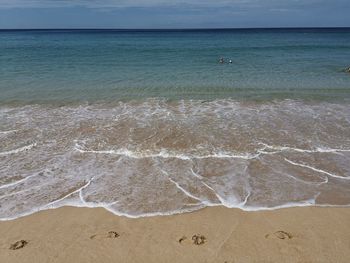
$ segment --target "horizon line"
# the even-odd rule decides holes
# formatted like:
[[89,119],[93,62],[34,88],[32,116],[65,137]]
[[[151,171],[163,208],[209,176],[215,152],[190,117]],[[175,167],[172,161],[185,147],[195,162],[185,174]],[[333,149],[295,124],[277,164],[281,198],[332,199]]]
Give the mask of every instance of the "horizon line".
[[194,30],[245,30],[268,29],[350,29],[350,26],[319,26],[307,27],[309,26],[301,27],[296,27],[290,26],[292,27],[217,27],[209,28],[211,27],[206,28],[202,27],[196,28],[197,27],[189,28],[133,28],[90,28],[86,27],[78,28],[80,27],[74,28],[0,28],[0,31],[24,31],[57,30],[57,31],[62,30],[108,30],[131,31],[164,31],[169,30],[169,31],[173,30],[174,31],[179,30],[184,31],[189,30],[187,31]]

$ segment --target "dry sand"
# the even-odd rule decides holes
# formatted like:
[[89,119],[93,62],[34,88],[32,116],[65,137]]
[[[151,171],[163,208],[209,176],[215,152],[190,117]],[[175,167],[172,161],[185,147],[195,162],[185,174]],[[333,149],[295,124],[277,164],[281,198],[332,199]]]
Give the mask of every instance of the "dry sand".
[[[93,262],[101,263],[108,262],[162,262],[211,262],[215,263],[266,262],[325,262],[329,263],[350,262],[350,208],[323,208],[317,207],[291,208],[272,211],[256,212],[244,212],[240,210],[220,207],[207,208],[200,211],[181,215],[134,219],[116,216],[103,209],[97,208],[83,208],[65,207],[59,209],[44,211],[12,221],[0,222],[0,263],[26,262],[35,263],[46,262],[82,263]],[[20,240],[27,241],[18,243],[10,249],[11,245]]]

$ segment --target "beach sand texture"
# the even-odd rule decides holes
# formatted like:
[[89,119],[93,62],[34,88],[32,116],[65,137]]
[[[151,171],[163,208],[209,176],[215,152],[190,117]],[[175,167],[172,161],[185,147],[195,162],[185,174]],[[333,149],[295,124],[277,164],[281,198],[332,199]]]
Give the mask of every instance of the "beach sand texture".
[[244,263],[257,262],[326,262],[350,262],[350,208],[305,207],[283,209],[271,211],[245,212],[241,210],[218,207],[206,208],[195,212],[176,215],[133,219],[116,216],[102,208],[86,208],[65,207],[57,209],[42,211],[26,217],[0,223],[0,262],[12,263],[69,262],[100,262],[182,262]]

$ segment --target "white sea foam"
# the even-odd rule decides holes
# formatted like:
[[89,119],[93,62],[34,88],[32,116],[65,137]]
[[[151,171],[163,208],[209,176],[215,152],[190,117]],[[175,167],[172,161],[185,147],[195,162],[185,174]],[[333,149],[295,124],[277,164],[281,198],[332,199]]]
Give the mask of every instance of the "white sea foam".
[[[244,211],[265,211],[263,210],[271,211],[285,208],[298,207],[319,206],[315,204],[315,199],[307,199],[309,200],[305,200],[297,202],[289,202],[281,205],[271,206],[272,207],[264,206],[252,206],[238,207]],[[343,206],[339,206],[339,207],[343,207]],[[344,207],[345,207],[349,205],[344,206]]]
[[[335,149],[329,148],[317,147],[314,149],[303,149],[285,146],[273,146],[263,143],[259,143],[265,147],[265,149],[262,149],[258,151],[265,154],[273,154],[285,151],[289,151],[301,153],[329,153],[346,152],[350,152],[350,149]],[[263,150],[268,149],[273,150],[273,152],[267,152]]]
[[201,180],[203,179],[203,177],[197,173],[194,172],[192,168],[190,170],[193,175],[197,178]]
[[[185,213],[196,211],[202,209],[206,207],[214,207],[221,206],[233,209],[238,209],[249,212],[266,211],[270,211],[288,208],[299,207],[307,207],[311,206],[322,207],[350,207],[350,205],[318,204],[315,203],[315,199],[311,199],[297,202],[289,202],[281,205],[271,206],[272,207],[264,206],[248,206],[240,204],[234,205],[225,202],[217,203],[207,203],[209,204],[199,203],[198,205],[194,205],[190,208],[186,208],[176,210],[161,212],[153,212],[134,214],[135,213],[122,212],[111,207],[119,201],[108,203],[83,203],[75,201],[62,202],[66,199],[62,199],[60,202],[31,209],[31,210],[24,213],[20,213],[14,216],[0,218],[0,221],[7,221],[16,219],[33,214],[40,211],[59,208],[68,206],[84,208],[103,208],[112,213],[118,216],[123,216],[129,218],[141,218],[159,216],[168,216]],[[248,196],[247,196],[245,201],[247,201]]]
[[35,175],[31,175],[17,181],[11,183],[5,184],[0,186],[0,189],[8,188],[19,184],[24,182],[33,177],[39,175],[37,174],[33,174]]
[[7,131],[0,131],[0,135],[3,134],[1,135],[5,135],[13,133],[17,131],[18,130],[9,130]]
[[46,205],[48,207],[53,205],[66,199],[76,193],[79,193],[79,196],[83,204],[85,205],[85,203],[82,197],[81,196],[82,190],[86,188],[90,185],[94,178],[93,176],[88,182],[81,187],[74,191],[70,193],[69,193],[63,197],[59,199],[55,200],[51,202]]
[[[267,103],[242,102],[231,100],[219,100],[206,102],[188,101],[168,102],[164,100],[147,100],[143,102],[122,102],[111,105],[104,104],[55,107],[39,106],[13,107],[4,117],[0,113],[0,121],[5,121],[6,131],[0,132],[1,138],[6,138],[6,146],[0,156],[0,173],[1,179],[16,176],[23,179],[0,186],[1,220],[12,219],[39,211],[63,206],[92,207],[102,207],[117,215],[132,217],[144,217],[160,215],[169,215],[197,210],[209,206],[222,206],[250,211],[281,209],[287,207],[320,205],[314,193],[322,194],[322,202],[334,206],[350,203],[349,184],[350,180],[348,162],[350,157],[349,120],[350,109],[348,104],[308,103],[293,101],[278,101]],[[336,174],[326,168],[320,169],[320,158],[324,158],[338,171],[344,171],[344,174]],[[42,177],[26,176],[44,170],[48,172]],[[66,190],[78,185],[80,187],[69,194]],[[333,191],[337,191],[331,200],[324,200]],[[35,143],[18,148],[20,143],[31,142]],[[161,174],[160,170],[167,171],[166,177]],[[15,131],[21,124],[21,132]],[[298,155],[298,162],[292,160]],[[22,153],[31,150],[27,155]]]
[[199,205],[198,207],[194,208],[189,208],[176,210],[164,212],[158,212],[146,213],[134,214],[130,214],[113,209],[109,207],[104,207],[105,209],[118,216],[123,216],[129,218],[134,218],[134,219],[138,218],[142,218],[158,216],[169,216],[179,214],[187,213],[196,211],[206,207],[205,205],[201,206]]
[[36,146],[36,143],[35,143],[25,146],[12,150],[8,151],[0,152],[0,156],[2,156],[14,154],[19,153],[25,151],[31,150],[32,148]]
[[212,191],[218,199],[223,206],[231,208],[236,205],[238,204],[233,204],[229,203],[214,190],[214,189],[204,182],[202,182],[202,184]]
[[[291,164],[302,167],[307,168],[316,172],[328,175],[328,176],[339,179],[350,180],[350,177],[345,177],[333,174],[323,170],[319,169],[316,168],[309,165],[298,163],[292,161],[286,158],[285,157],[285,161],[286,161]],[[324,182],[326,183],[329,181],[327,180]]]
[[[284,175],[293,179],[299,182],[306,183],[304,184],[319,185],[328,183],[329,180],[327,176],[326,176],[320,179],[323,179],[323,182],[318,183],[314,182],[307,181],[296,177],[288,173],[285,173]],[[284,159],[285,161],[293,165],[299,166],[302,167],[304,167],[291,161],[285,158]]]
[[186,190],[182,187],[181,188],[180,184],[173,180],[174,179],[169,178],[169,181],[173,183],[177,188],[187,196],[201,202],[203,201],[198,197],[195,196]]
[[260,156],[261,153],[252,154],[248,153],[238,154],[226,152],[220,152],[216,153],[199,155],[197,154],[185,154],[181,153],[171,152],[165,149],[162,149],[158,152],[153,153],[149,151],[140,152],[132,151],[124,148],[113,150],[95,150],[85,149],[76,142],[74,149],[79,152],[82,153],[108,154],[115,155],[122,155],[127,157],[136,159],[149,158],[162,158],[166,159],[173,158],[184,160],[198,159],[219,158],[226,158],[243,159],[247,160],[254,159]]

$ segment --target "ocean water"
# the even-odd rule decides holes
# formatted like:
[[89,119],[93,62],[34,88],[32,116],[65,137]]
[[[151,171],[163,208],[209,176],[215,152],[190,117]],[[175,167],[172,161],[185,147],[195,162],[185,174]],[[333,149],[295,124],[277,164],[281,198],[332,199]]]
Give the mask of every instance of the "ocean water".
[[[350,75],[345,69],[350,66],[350,29],[254,29],[248,30],[194,30],[152,31],[84,30],[0,31],[0,219],[4,220],[30,214],[36,211],[68,205],[92,207],[104,207],[116,214],[134,217],[180,213],[217,205],[248,210],[274,209],[282,207],[315,205],[346,206],[350,205]],[[233,63],[217,63],[221,56]]]

